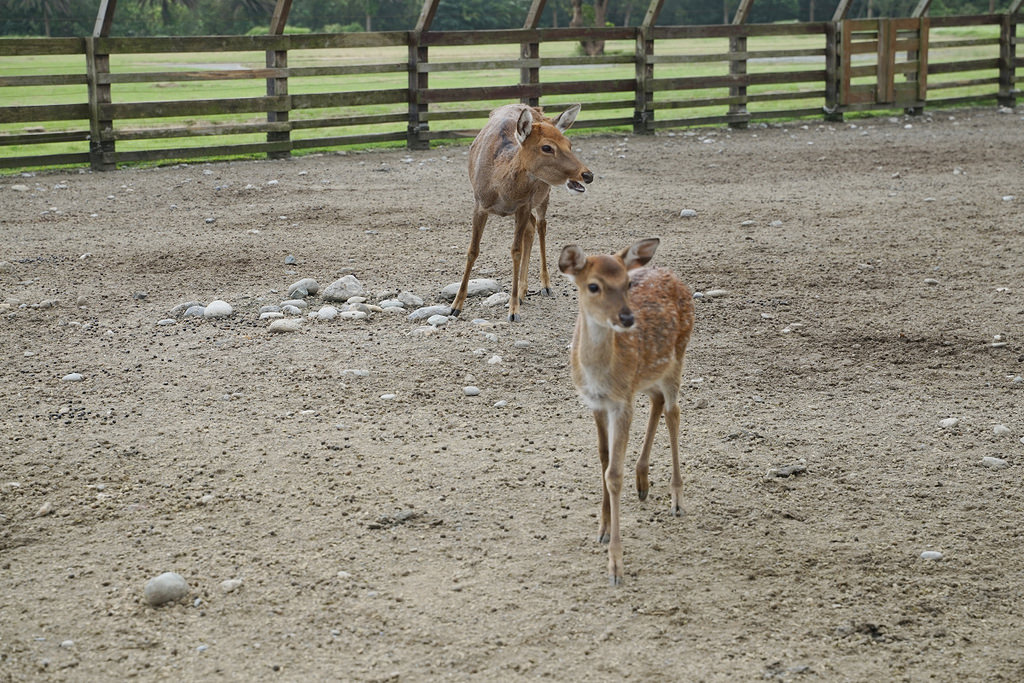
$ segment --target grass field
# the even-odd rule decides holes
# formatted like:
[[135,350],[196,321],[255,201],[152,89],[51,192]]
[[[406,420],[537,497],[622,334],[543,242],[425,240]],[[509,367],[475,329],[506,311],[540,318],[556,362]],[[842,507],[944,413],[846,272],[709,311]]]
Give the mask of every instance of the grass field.
[[[291,95],[352,92],[405,91],[408,87],[406,47],[292,50],[288,52],[289,68],[359,65],[393,65],[392,71],[354,75],[292,76],[287,89]],[[0,57],[0,101],[18,105],[82,104],[88,101],[84,55]],[[166,80],[113,84],[112,97],[114,103],[171,102],[263,97],[266,93],[265,79]],[[255,69],[265,67],[265,53],[255,52],[111,55],[112,74],[166,73]],[[757,37],[748,39],[748,52],[774,52],[770,57],[750,59],[746,70],[752,74],[824,69],[824,36]],[[655,46],[657,56],[686,55],[687,59],[706,60],[655,65],[655,79],[727,75],[728,39],[659,40]],[[933,30],[930,42],[957,41],[971,44],[930,50],[931,64],[999,58],[998,29],[995,25]],[[29,132],[81,131],[88,129],[88,121],[0,122],[0,158],[87,151],[89,143],[3,144],[3,137]],[[691,106],[690,102],[728,96],[727,87],[656,92],[655,103],[661,120],[723,115],[727,105]],[[571,101],[584,101],[583,123],[632,117],[632,89],[581,96],[551,96],[541,102],[552,111]],[[117,132],[265,122],[266,114],[256,111],[250,113],[201,116],[166,116],[115,121]],[[788,93],[793,98],[748,104],[752,114],[821,106],[822,81],[748,87],[748,95]],[[540,73],[542,83],[635,79],[635,66],[629,60],[623,63],[543,66]],[[117,151],[201,147],[218,144],[260,143],[267,139],[264,133],[189,136],[182,133],[180,137],[118,140]],[[517,84],[520,78],[519,69],[442,70],[430,73],[430,88],[441,89]],[[478,61],[513,60],[519,57],[519,45],[430,48],[431,64],[455,65]],[[402,102],[331,109],[294,109],[289,114],[293,121],[386,114],[402,116],[408,107]],[[442,114],[468,109],[484,111],[503,102],[445,102],[431,105],[431,130],[473,130],[483,124],[483,118],[444,119]],[[291,131],[292,140],[405,131],[405,120],[382,124],[308,128]],[[943,92],[939,77],[928,80],[935,97],[994,97],[996,87],[990,84],[965,85]],[[5,77],[48,76],[61,74],[82,78],[82,84],[31,86],[4,83]],[[564,59],[582,55],[576,42],[554,42],[541,45],[541,59]],[[608,41],[605,54],[631,60],[634,50],[633,41]],[[988,69],[977,72],[956,73],[948,81],[991,79],[998,73]],[[871,64],[874,55],[862,55],[856,63]],[[873,77],[861,77],[854,82],[870,82]],[[792,52],[793,56],[778,56],[779,52]]]

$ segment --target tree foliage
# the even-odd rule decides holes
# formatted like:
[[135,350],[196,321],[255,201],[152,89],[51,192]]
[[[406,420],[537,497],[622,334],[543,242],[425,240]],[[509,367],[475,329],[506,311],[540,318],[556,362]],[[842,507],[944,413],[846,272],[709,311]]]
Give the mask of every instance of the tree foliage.
[[[238,35],[269,26],[275,0],[118,0],[112,34],[134,36],[181,35]],[[422,0],[293,0],[288,26],[316,32],[343,30],[406,30],[414,27],[422,5]],[[0,0],[0,36],[84,36],[92,33],[100,0]],[[478,30],[522,27],[531,0],[441,0],[432,28],[439,30]],[[541,27],[567,27],[576,14],[584,25],[638,25],[647,10],[648,0],[548,0],[541,18]],[[661,25],[699,25],[731,22],[740,0],[666,0],[657,23]],[[829,20],[839,0],[755,0],[749,22]],[[933,0],[929,14],[935,16],[1005,11],[1009,0]],[[854,0],[849,17],[908,16],[918,0]]]

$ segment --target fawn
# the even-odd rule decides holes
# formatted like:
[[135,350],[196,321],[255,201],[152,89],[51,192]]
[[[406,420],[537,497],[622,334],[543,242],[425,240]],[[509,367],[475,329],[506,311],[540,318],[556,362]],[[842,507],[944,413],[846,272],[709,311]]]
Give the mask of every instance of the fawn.
[[582,194],[594,176],[573,154],[570,142],[563,134],[575,121],[582,105],[574,104],[552,120],[539,110],[524,104],[510,104],[492,111],[488,122],[472,143],[469,156],[469,174],[475,197],[471,241],[460,287],[451,307],[451,315],[459,316],[464,305],[472,267],[478,255],[480,240],[489,215],[515,216],[515,229],[512,247],[513,274],[508,319],[511,323],[519,320],[519,306],[526,293],[528,267],[534,234],[539,238],[542,295],[551,295],[546,256],[546,213],[551,187],[563,185],[573,194]]
[[575,282],[579,292],[579,308],[571,349],[572,377],[584,403],[592,410],[596,422],[598,450],[603,472],[603,493],[598,540],[609,545],[608,573],[612,585],[622,583],[623,565],[620,531],[620,496],[622,488],[625,455],[633,413],[634,395],[641,391],[651,397],[651,411],[642,450],[636,464],[636,485],[640,500],[646,499],[649,489],[649,457],[660,414],[664,413],[672,447],[671,511],[680,516],[682,483],[678,451],[678,434],[680,410],[677,401],[686,350],[692,331],[695,317],[692,295],[688,287],[668,270],[644,266],[652,259],[660,240],[646,238],[613,255],[587,255],[576,245],[565,246],[559,258],[559,270]]

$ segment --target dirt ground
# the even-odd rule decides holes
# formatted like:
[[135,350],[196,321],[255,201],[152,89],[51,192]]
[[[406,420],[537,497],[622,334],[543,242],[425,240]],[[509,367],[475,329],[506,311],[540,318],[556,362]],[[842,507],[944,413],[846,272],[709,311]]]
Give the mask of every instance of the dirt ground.
[[[299,332],[272,335],[257,313],[303,277],[325,284],[355,273],[372,304],[407,289],[432,304],[463,269],[472,206],[464,147],[321,155],[291,160],[184,165],[103,173],[59,172],[0,177],[0,347],[4,355],[0,402],[0,680],[304,681],[549,680],[563,681],[926,680],[1018,681],[1024,677],[1024,112],[992,108],[730,130],[574,137],[580,156],[598,176],[584,197],[554,192],[549,215],[551,264],[565,243],[611,252],[648,235],[663,239],[655,263],[672,268],[697,292],[726,291],[700,300],[683,386],[684,517],[669,515],[667,435],[657,434],[648,500],[623,495],[624,586],[608,586],[605,547],[596,542],[600,484],[593,423],[570,383],[567,346],[577,310],[574,289],[552,264],[554,298],[530,295],[516,324],[472,298],[462,316],[430,336],[401,314],[375,313],[365,320],[303,321]],[[491,219],[475,274],[509,286],[511,219]],[[168,570],[183,575],[191,591],[176,603],[152,608],[142,596],[147,580]],[[158,324],[180,302],[230,302],[231,318]],[[629,449],[635,457],[648,409],[640,397]]]

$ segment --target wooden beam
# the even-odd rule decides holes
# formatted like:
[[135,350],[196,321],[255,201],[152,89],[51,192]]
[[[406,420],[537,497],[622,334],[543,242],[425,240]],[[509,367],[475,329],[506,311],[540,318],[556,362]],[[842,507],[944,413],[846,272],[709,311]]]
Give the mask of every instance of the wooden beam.
[[424,0],[420,15],[415,28],[416,33],[422,33],[430,30],[431,26],[436,14],[440,0]]
[[538,27],[541,15],[546,5],[546,0],[532,0],[523,28],[526,29],[535,29]]
[[925,16],[930,8],[931,0],[919,0],[918,3],[912,12],[910,17],[915,18],[920,18]]
[[832,20],[834,22],[842,21],[846,19],[853,0],[841,0],[837,6],[833,15]]
[[1024,0],[1012,0],[1011,4],[1006,13],[1011,15],[1015,14],[1021,10],[1022,4],[1024,4]]
[[733,18],[732,25],[741,25],[746,23],[753,5],[754,0],[741,0],[740,4]]
[[277,0],[276,5],[271,20],[269,31],[270,35],[282,35],[289,16],[292,4],[292,0]]
[[664,4],[664,0],[651,0],[641,26],[642,28],[647,29],[653,27],[656,23]]
[[111,30],[116,7],[116,0],[101,0],[97,13],[96,21],[93,32],[93,37],[108,37]]

